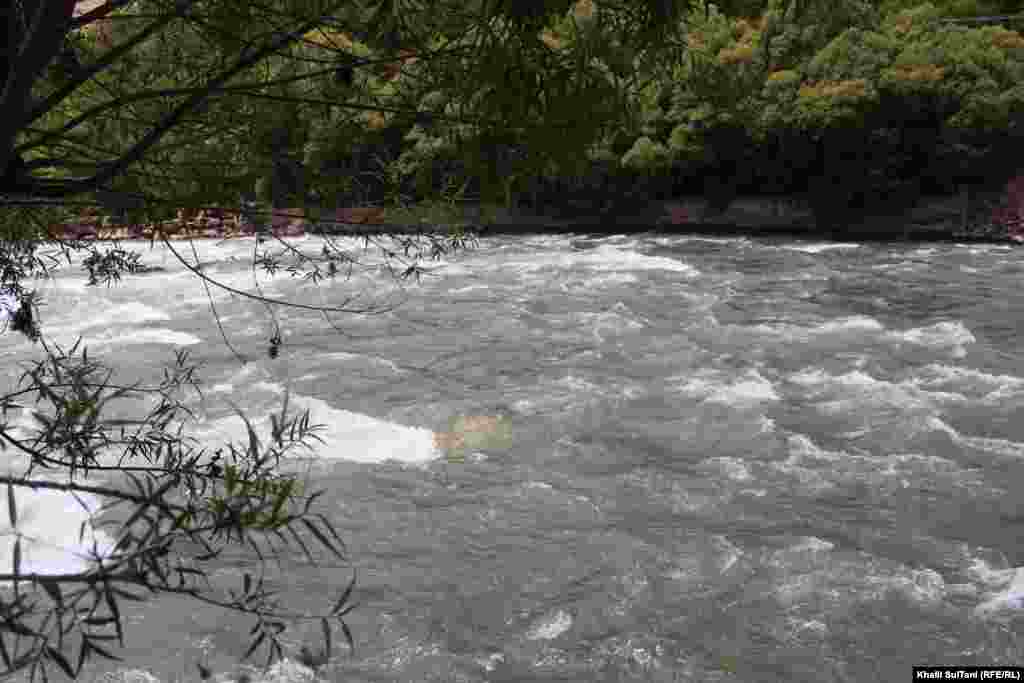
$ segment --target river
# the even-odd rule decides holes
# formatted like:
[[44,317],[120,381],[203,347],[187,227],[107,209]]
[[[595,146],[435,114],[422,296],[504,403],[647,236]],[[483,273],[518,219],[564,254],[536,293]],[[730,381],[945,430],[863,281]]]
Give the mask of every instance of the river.
[[[264,305],[213,291],[228,340],[251,361],[243,366],[222,341],[201,283],[160,247],[140,246],[145,263],[166,268],[108,287],[86,287],[82,271],[66,268],[42,283],[44,329],[62,345],[81,335],[94,356],[139,379],[152,379],[177,345],[201,363],[205,395],[189,433],[211,443],[245,434],[223,397],[233,399],[265,429],[285,390],[326,429],[308,471],[327,492],[322,508],[343,535],[358,573],[358,608],[349,616],[356,652],[341,651],[322,674],[328,680],[369,681],[768,681],[811,682],[908,680],[914,664],[1018,664],[1024,660],[1024,387],[1024,252],[1006,246],[850,244],[647,235],[488,237],[475,248],[429,264],[435,271],[398,288],[381,267],[316,286],[282,272],[259,276],[264,295],[325,305],[361,291],[360,301],[399,303],[390,313],[332,315],[337,331],[312,311],[278,310],[284,341],[277,359],[265,354],[271,326]],[[169,597],[131,611],[125,664],[101,670],[164,681],[196,680],[193,662],[201,657],[223,676],[238,672],[250,622]],[[316,610],[347,584],[352,569],[336,562],[314,568],[297,554],[273,580],[295,610]],[[252,288],[252,239],[195,244],[207,272],[236,287]],[[69,546],[67,502],[55,497],[24,501],[39,537]],[[17,366],[39,352],[20,335],[0,334],[0,388],[14,387]],[[503,427],[469,442],[457,459],[440,438],[474,421]],[[60,566],[41,540],[34,562]],[[225,560],[217,574],[230,579],[246,565]],[[318,631],[316,622],[293,633],[291,647]],[[321,238],[304,237],[289,244],[318,252]]]

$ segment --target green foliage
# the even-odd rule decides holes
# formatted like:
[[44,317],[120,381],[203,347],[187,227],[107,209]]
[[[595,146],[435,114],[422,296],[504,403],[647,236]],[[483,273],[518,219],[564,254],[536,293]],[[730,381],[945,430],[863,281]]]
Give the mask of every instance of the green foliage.
[[[979,16],[992,16],[1007,15],[1021,10],[1018,0],[936,0],[932,3],[939,16],[955,18]],[[917,7],[923,4],[920,0],[886,0],[880,4],[879,9],[883,16],[895,15],[903,11]]]
[[[921,155],[940,155],[944,135],[996,136],[1000,130],[1008,134],[1022,117],[1021,94],[1024,37],[1000,27],[972,28],[934,24],[946,9],[923,3],[897,13],[879,13],[863,2],[807,3],[798,13],[793,4],[777,3],[761,17],[739,21],[713,10],[706,16],[697,11],[690,16],[688,40],[692,48],[689,63],[678,73],[673,103],[661,124],[669,124],[666,146],[676,160],[701,163],[734,175],[737,164],[753,164],[752,177],[788,177],[794,191],[800,174],[834,174],[833,182],[857,188],[869,170],[859,162],[834,169],[822,149],[848,150],[847,160],[866,156],[857,146],[870,145],[872,164],[880,164],[872,178],[911,171],[892,168],[884,159],[919,159],[918,174],[928,161]],[[750,161],[737,145],[746,138],[758,145]],[[887,131],[905,121],[901,133],[894,137]]]
[[906,45],[892,36],[854,28],[845,31],[828,43],[810,59],[803,72],[807,78],[817,81],[825,80],[836,81],[859,78],[877,79],[882,70],[892,65],[895,58]]
[[647,170],[667,165],[670,159],[668,151],[664,146],[651,140],[650,138],[643,136],[638,139],[630,150],[622,157],[622,163],[624,167],[637,170]]

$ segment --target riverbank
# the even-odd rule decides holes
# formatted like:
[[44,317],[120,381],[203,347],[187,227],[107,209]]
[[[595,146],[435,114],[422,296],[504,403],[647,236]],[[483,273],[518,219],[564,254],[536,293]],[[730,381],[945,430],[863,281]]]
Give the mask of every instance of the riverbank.
[[[478,205],[465,205],[455,221],[471,227],[481,235],[550,234],[582,233],[600,235],[648,232],[667,234],[702,234],[716,236],[780,237],[803,239],[849,241],[899,241],[1024,244],[1024,224],[1018,222],[1009,226],[986,221],[960,197],[925,197],[913,208],[897,215],[879,215],[865,216],[841,226],[818,225],[810,209],[797,202],[783,198],[744,197],[736,199],[723,211],[715,209],[702,197],[685,197],[667,201],[653,201],[640,208],[599,211],[584,205],[574,211],[560,210],[557,216],[497,207],[482,208]],[[392,230],[410,229],[408,225],[369,223],[357,226],[341,223],[320,223],[311,230],[330,234],[374,234]]]
[[171,239],[224,239],[249,236],[299,237],[306,234],[357,235],[424,232],[440,225],[461,225],[482,235],[549,234],[614,234],[648,232],[726,236],[776,237],[823,240],[954,242],[1024,244],[1024,221],[987,222],[963,197],[923,197],[916,206],[899,214],[862,216],[841,226],[818,225],[810,208],[787,198],[740,197],[723,210],[717,210],[701,197],[685,197],[667,201],[651,201],[641,207],[600,209],[595,206],[562,207],[547,214],[468,203],[447,210],[444,220],[423,218],[416,209],[392,210],[376,207],[342,208],[314,218],[307,218],[305,209],[294,207],[273,210],[269,222],[260,228],[224,211],[194,212],[189,216],[180,211],[178,220],[146,225],[105,225],[99,216],[84,217],[80,222],[52,226],[50,233],[54,238],[86,240],[148,240],[165,236]]

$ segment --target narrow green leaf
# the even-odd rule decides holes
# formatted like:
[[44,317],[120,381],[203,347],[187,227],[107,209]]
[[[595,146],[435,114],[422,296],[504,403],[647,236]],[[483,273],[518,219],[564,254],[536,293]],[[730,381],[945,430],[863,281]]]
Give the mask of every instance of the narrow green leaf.
[[0,656],[3,660],[4,664],[8,671],[12,670],[11,669],[11,661],[10,656],[5,643],[2,633],[0,633]]
[[282,648],[279,642],[275,639],[271,641],[270,648],[268,649],[267,666],[269,667],[276,657],[278,661],[283,658]]
[[174,570],[177,573],[184,575],[206,576],[205,572],[201,570],[193,568],[187,567],[175,567]]
[[149,510],[149,504],[140,504],[128,519],[122,525],[122,527],[126,532],[130,530],[135,523]]
[[328,660],[331,656],[332,652],[332,642],[331,631],[327,618],[321,618],[321,626],[324,637],[325,647],[324,651]]
[[320,543],[329,549],[340,559],[344,559],[343,553],[335,547],[327,537],[311,520],[304,519],[302,520],[305,525],[316,537]]
[[217,558],[223,553],[223,547],[215,550],[211,549],[210,552],[204,554],[196,557],[196,561],[203,562],[209,561]]
[[42,580],[41,579],[40,584],[45,591],[59,608],[63,608],[63,595],[56,581]]
[[4,629],[21,636],[33,637],[42,637],[43,634],[32,629],[17,621],[10,621],[4,624]]
[[75,678],[76,674],[64,654],[52,646],[46,645],[46,653],[48,658],[56,663],[65,673],[70,678]]
[[79,673],[82,669],[84,664],[87,660],[91,645],[89,639],[84,636],[83,637],[79,652],[76,669]]
[[90,638],[90,650],[94,651],[103,658],[114,661],[123,661],[123,659],[109,652],[95,643],[96,638]]
[[261,632],[257,638],[253,642],[249,647],[243,657],[243,660],[247,660],[259,647],[264,641],[266,637],[266,632]]
[[325,515],[321,514],[317,514],[316,517],[320,520],[323,525],[337,542],[340,549],[344,552],[346,545]]
[[245,424],[249,441],[248,453],[254,461],[258,458],[260,447],[260,441],[250,421],[240,408],[232,402],[228,401],[234,410],[242,419]]
[[290,526],[286,528],[290,531],[297,543],[301,548],[311,563],[315,562],[315,560],[311,553],[309,549],[302,539],[293,527]]
[[30,680],[35,681],[36,672],[38,671],[43,682],[44,683],[48,683],[48,677],[43,657],[36,657],[32,662],[30,673]]
[[354,640],[351,632],[347,624],[342,620],[341,626],[343,633],[350,648],[350,650],[354,655]]
[[348,600],[352,592],[356,582],[356,574],[354,569],[353,576],[349,584],[331,611],[332,615],[337,613],[345,604]]
[[347,607],[339,612],[335,615],[340,619],[342,619],[359,606],[359,602],[356,602],[351,604]]
[[21,538],[19,533],[16,537],[13,549],[13,567],[15,592],[17,592],[18,583],[21,572]]
[[132,482],[135,487],[137,493],[141,495],[145,493],[144,487],[140,479],[134,474],[130,472],[125,472],[125,474]]
[[12,529],[16,529],[18,521],[15,497],[14,492],[14,487],[12,482],[9,479],[7,484],[8,492],[8,509],[10,522]]
[[104,595],[106,603],[111,614],[115,621],[115,627],[119,644],[122,648],[124,645],[120,611],[113,594],[113,588],[109,582],[104,584]]
[[310,495],[306,502],[304,507],[303,514],[304,515],[308,514],[310,508],[315,500],[326,491],[321,490],[317,491]]
[[146,602],[146,597],[137,595],[128,592],[122,589],[112,587],[111,591],[119,597],[130,601],[139,602]]

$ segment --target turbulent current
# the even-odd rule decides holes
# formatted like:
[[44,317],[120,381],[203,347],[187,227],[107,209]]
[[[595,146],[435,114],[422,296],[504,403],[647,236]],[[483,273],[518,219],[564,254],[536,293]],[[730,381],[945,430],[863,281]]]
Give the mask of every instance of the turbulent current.
[[[213,288],[212,297],[230,343],[250,361],[243,366],[220,337],[203,284],[161,247],[140,246],[143,262],[163,268],[105,287],[87,287],[81,269],[67,268],[39,284],[43,329],[62,346],[81,336],[91,353],[131,379],[154,380],[179,346],[201,364],[204,398],[190,398],[198,419],[186,430],[208,446],[244,437],[244,427],[224,398],[237,403],[265,433],[287,387],[293,404],[324,425],[315,460],[301,465],[324,495],[322,509],[345,539],[356,571],[358,608],[350,615],[355,654],[342,647],[320,677],[345,682],[708,681],[909,681],[912,665],[1021,663],[1024,659],[1024,276],[1022,251],[1003,246],[834,244],[649,235],[592,238],[572,236],[486,238],[475,248],[429,264],[433,272],[398,286],[379,261],[315,286],[282,270],[257,276],[263,295],[308,304],[391,305],[387,312],[324,316],[309,310],[277,310],[284,341],[276,359],[266,353],[273,326],[265,306]],[[194,679],[200,657],[224,677],[237,675],[251,621],[169,597],[131,609],[125,663],[94,672],[166,682]],[[19,496],[21,532],[32,540],[25,558],[38,572],[73,568],[83,508],[72,500]],[[294,610],[325,609],[353,575],[344,563],[310,566],[297,551],[271,579]],[[253,290],[252,239],[196,245],[205,272],[234,287]],[[0,389],[8,392],[39,349],[11,331],[0,336]],[[290,631],[290,653],[320,632],[313,620]],[[228,558],[216,574],[231,586],[247,565]],[[11,563],[10,525],[4,514],[0,553],[0,567]],[[317,254],[321,238],[305,237],[289,244]],[[294,666],[281,676],[300,679],[311,672]],[[10,448],[0,456],[18,467]]]

